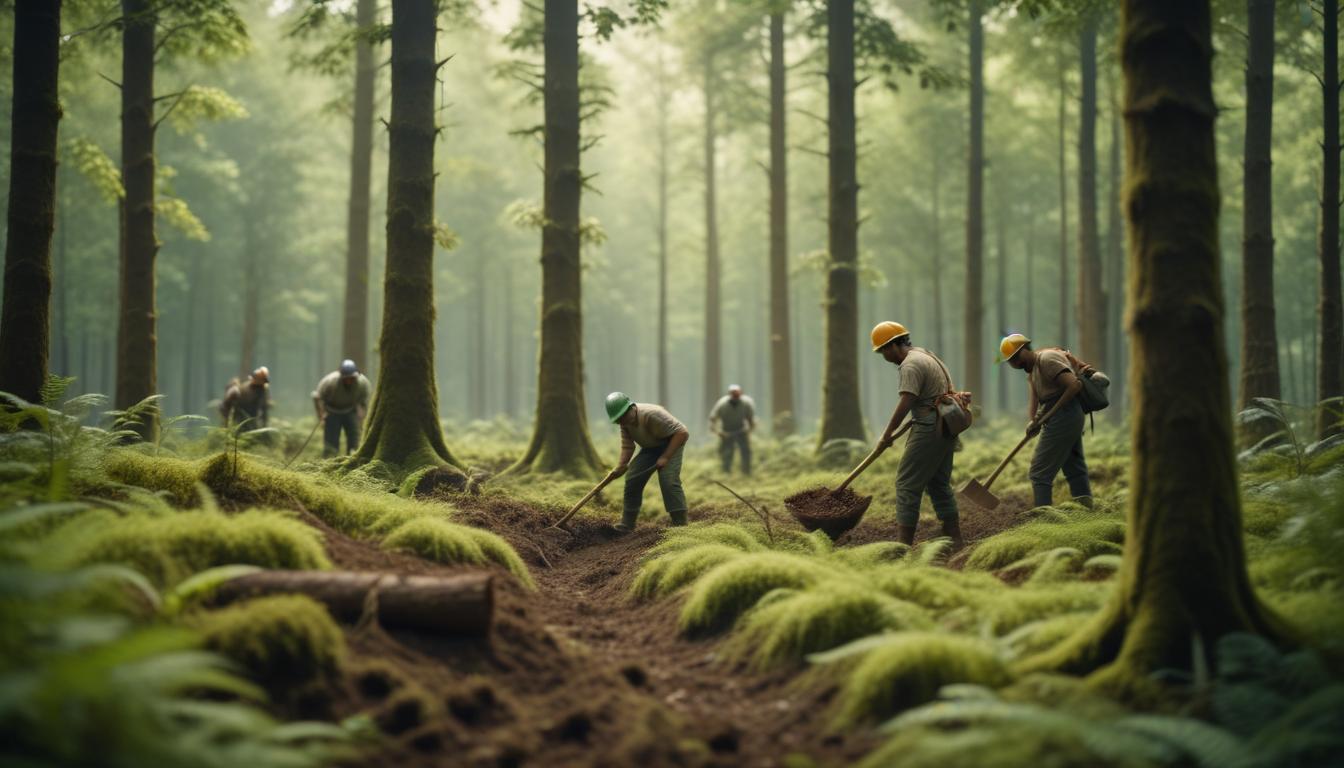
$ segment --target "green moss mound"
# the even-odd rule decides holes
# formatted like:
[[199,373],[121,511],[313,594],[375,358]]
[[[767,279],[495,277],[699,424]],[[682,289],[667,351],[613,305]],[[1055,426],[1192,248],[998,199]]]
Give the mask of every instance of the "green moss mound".
[[486,531],[456,524],[435,517],[423,516],[407,521],[391,532],[382,542],[384,548],[410,552],[426,559],[445,564],[483,565],[489,563],[501,565],[528,586],[534,585],[530,575],[516,552],[497,536]]
[[863,722],[882,720],[908,708],[933,700],[943,686],[962,682],[998,688],[1012,680],[1004,662],[989,643],[974,638],[930,632],[904,632],[877,639],[849,672],[840,690],[836,722],[839,727]]
[[976,544],[966,562],[966,568],[981,570],[998,570],[1036,554],[1064,548],[1080,551],[1084,559],[1103,554],[1119,554],[1124,536],[1124,523],[1116,516],[1085,513],[1060,513],[1064,519],[1060,520],[1058,516],[1043,514],[1030,522],[995,535]]
[[299,521],[275,512],[254,510],[232,516],[210,511],[181,512],[162,517],[135,515],[110,521],[76,534],[62,559],[62,566],[69,567],[103,562],[129,565],[158,585],[171,584],[207,568],[231,564],[245,564],[276,569],[327,569],[331,567],[317,531]]
[[887,567],[874,572],[872,580],[877,588],[894,597],[919,605],[939,614],[958,608],[973,605],[996,596],[1007,589],[1005,585],[991,574],[976,572],[961,572],[933,566],[902,565]]
[[744,617],[728,648],[730,656],[750,659],[753,668],[762,669],[799,662],[809,654],[831,649],[862,637],[889,631],[932,629],[933,621],[927,612],[919,606],[891,597],[855,580],[825,582],[801,591],[783,590],[779,598],[772,592]]
[[643,599],[668,595],[689,584],[714,567],[746,554],[740,549],[726,544],[704,544],[662,555],[648,562],[640,571],[631,586],[631,595]]
[[747,554],[722,564],[710,570],[694,584],[680,615],[679,627],[687,635],[701,635],[724,630],[732,626],[741,615],[772,590],[782,588],[797,588],[816,583],[832,573],[814,559],[798,555],[778,552],[760,552]]
[[762,540],[744,525],[732,523],[694,523],[687,526],[668,529],[657,544],[648,551],[650,559],[663,555],[709,544],[723,545],[744,552],[762,551],[766,548]]
[[1108,600],[1115,587],[1111,582],[1064,582],[1055,584],[1027,585],[1013,589],[1005,589],[996,599],[981,604],[976,618],[995,635],[1000,635],[1036,621],[1071,613],[1096,611]]
[[344,665],[346,648],[342,632],[322,605],[301,594],[258,598],[212,612],[197,615],[191,622],[201,633],[206,647],[236,662],[256,681],[272,691],[281,691],[309,684],[336,680]]

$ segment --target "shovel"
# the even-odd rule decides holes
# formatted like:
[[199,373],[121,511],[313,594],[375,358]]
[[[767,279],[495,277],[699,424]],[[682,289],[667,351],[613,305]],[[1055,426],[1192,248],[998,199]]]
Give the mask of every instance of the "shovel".
[[[619,476],[613,471],[609,473],[578,502],[566,512],[564,516],[550,527],[573,533],[566,523],[593,498]],[[647,474],[657,468],[656,465],[642,474]]]
[[[1038,433],[1038,432],[1026,434],[998,466],[983,485],[973,478],[956,491],[959,496],[987,510],[994,510],[1000,503],[1000,499],[990,492],[989,488],[1020,449]],[[1064,403],[1062,397],[1051,409],[1040,422],[1042,427]]]
[[831,494],[836,497],[840,494],[898,438],[908,431],[914,421],[908,421],[893,435],[890,443],[881,443],[859,464]]

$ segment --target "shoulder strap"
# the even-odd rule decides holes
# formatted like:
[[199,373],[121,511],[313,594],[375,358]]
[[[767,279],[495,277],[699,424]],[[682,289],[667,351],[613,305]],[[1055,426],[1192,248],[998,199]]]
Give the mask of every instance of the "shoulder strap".
[[950,374],[942,360],[936,355],[926,350],[923,351],[936,361],[944,373],[947,384],[947,393],[951,393],[955,392],[955,388],[951,379]]

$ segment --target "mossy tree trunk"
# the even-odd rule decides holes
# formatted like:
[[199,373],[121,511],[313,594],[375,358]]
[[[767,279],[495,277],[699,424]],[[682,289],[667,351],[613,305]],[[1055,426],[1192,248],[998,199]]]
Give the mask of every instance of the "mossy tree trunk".
[[1107,285],[1111,287],[1108,296],[1108,328],[1110,333],[1108,371],[1112,381],[1111,396],[1112,409],[1117,419],[1123,416],[1126,398],[1123,390],[1126,357],[1123,344],[1123,315],[1124,303],[1123,288],[1125,277],[1125,257],[1123,227],[1123,214],[1120,208],[1119,191],[1122,183],[1120,121],[1114,78],[1108,78],[1108,89],[1110,104],[1110,138],[1107,201],[1108,220],[1106,241],[1107,257]]
[[716,80],[715,59],[712,50],[705,54],[703,65],[703,93],[705,105],[703,132],[703,152],[705,171],[704,203],[705,207],[706,267],[704,318],[705,330],[703,396],[701,412],[707,413],[719,397],[724,385],[722,376],[721,281],[719,238],[717,222],[716,125]]
[[660,404],[669,408],[668,332],[668,236],[670,167],[669,160],[670,143],[668,79],[661,40],[659,44],[657,81],[658,103],[658,306],[656,354],[657,358],[657,397]]
[[[1247,576],[1227,374],[1218,233],[1219,196],[1215,151],[1210,12],[1208,0],[1125,0],[1122,13],[1121,52],[1125,83],[1127,168],[1126,207],[1130,228],[1130,269],[1128,292],[1130,310],[1133,455],[1124,556],[1116,597],[1086,628],[1056,648],[1027,661],[1024,668],[1096,673],[1092,681],[1123,696],[1145,695],[1155,669],[1193,669],[1195,643],[1209,660],[1217,640],[1226,633],[1248,631],[1276,637],[1280,629],[1256,599]],[[1192,579],[1188,564],[1198,563],[1199,576]]]
[[[1247,0],[1248,28],[1248,52],[1246,66],[1246,125],[1244,141],[1243,234],[1242,244],[1240,408],[1248,408],[1255,397],[1279,398],[1281,393],[1274,293],[1274,243],[1272,223],[1272,181],[1271,166],[1275,3],[1271,0]],[[1272,427],[1247,429],[1245,438],[1256,441],[1268,435]]]
[[347,223],[347,252],[342,344],[342,356],[356,360],[361,365],[367,364],[368,290],[370,250],[370,198],[373,134],[374,93],[376,69],[371,44],[366,35],[377,21],[377,0],[358,0],[356,7],[357,32],[353,113],[353,129]]
[[1106,347],[1106,296],[1102,288],[1102,268],[1097,206],[1096,120],[1097,116],[1097,72],[1096,49],[1098,30],[1098,16],[1090,11],[1081,21],[1079,36],[1081,87],[1078,142],[1079,259],[1077,312],[1080,336],[1078,354],[1099,367],[1104,367],[1108,359]]
[[542,280],[541,341],[538,375],[538,399],[533,436],[525,455],[510,471],[562,472],[577,476],[589,476],[599,470],[601,463],[588,431],[584,391],[580,243],[580,201],[583,182],[580,165],[580,110],[578,13],[577,0],[546,0],[544,8],[544,223],[542,231]]
[[[1323,160],[1318,237],[1319,275],[1317,382],[1316,398],[1320,401],[1344,396],[1344,312],[1341,305],[1340,239],[1340,166],[1338,44],[1338,0],[1325,0],[1321,8],[1324,27],[1322,77],[1324,132],[1322,143]],[[1344,407],[1337,402],[1319,410],[1317,430],[1318,437],[1323,438],[1340,432]]]
[[427,466],[458,463],[446,446],[439,421],[434,370],[433,221],[436,75],[438,64],[435,60],[436,0],[392,0],[391,102],[386,236],[387,248],[376,395],[368,415],[367,433],[348,466],[380,460],[407,472]]
[[[790,435],[797,426],[792,379],[788,260],[788,217],[786,65],[784,50],[784,12],[777,10],[770,15],[770,298],[769,315],[772,429],[777,436]],[[780,418],[788,413],[789,419]]]
[[858,231],[854,46],[854,0],[834,0],[827,4],[829,217],[828,222],[829,263],[825,302],[825,348],[824,352],[822,413],[819,445],[838,438],[862,440],[867,436],[860,409],[857,351],[859,342],[858,319]]
[[[157,392],[155,280],[155,263],[159,246],[155,230],[155,127],[154,107],[155,33],[158,18],[152,0],[122,0],[121,156],[123,191],[120,221],[119,317],[117,340],[115,406],[126,409]],[[158,429],[155,417],[148,413],[136,430],[146,440],[152,439]]]
[[981,0],[969,0],[967,22],[969,62],[969,131],[966,225],[966,265],[964,307],[964,369],[958,386],[975,393],[982,403],[988,399],[983,389],[983,362],[985,355],[983,336],[983,228],[984,192],[983,188],[984,152],[983,10]]
[[936,131],[931,148],[933,163],[933,171],[931,181],[931,193],[932,243],[929,270],[931,277],[933,327],[930,336],[939,354],[945,354],[941,272],[942,262],[942,231],[941,198],[942,154]]
[[13,78],[9,190],[3,290],[3,314],[0,318],[0,390],[40,404],[42,387],[47,376],[50,329],[51,241],[54,229],[58,128],[61,115],[58,88],[61,0],[18,0],[14,7]]
[[1066,106],[1067,86],[1065,74],[1065,65],[1061,54],[1058,71],[1058,114],[1057,118],[1058,146],[1059,234],[1059,274],[1057,315],[1058,319],[1057,337],[1054,343],[1067,347],[1069,335],[1068,300],[1069,295],[1067,170],[1066,151],[1066,128],[1067,110]]

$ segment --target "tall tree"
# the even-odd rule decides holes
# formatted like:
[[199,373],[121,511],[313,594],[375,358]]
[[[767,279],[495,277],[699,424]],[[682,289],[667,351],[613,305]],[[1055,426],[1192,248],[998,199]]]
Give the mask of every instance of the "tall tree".
[[373,139],[374,88],[377,68],[374,62],[370,33],[377,20],[377,0],[356,0],[356,44],[350,184],[347,224],[347,252],[342,344],[342,355],[363,363],[367,362],[368,295],[370,238],[370,194]]
[[[1280,383],[1274,290],[1274,240],[1272,222],[1272,179],[1271,166],[1275,3],[1271,0],[1247,0],[1246,123],[1244,142],[1242,242],[1240,407],[1244,409],[1257,397],[1280,398]],[[1264,437],[1268,432],[1258,431],[1247,436]]]
[[858,348],[858,190],[856,153],[854,0],[834,0],[827,4],[827,44],[829,207],[828,228],[829,260],[825,304],[825,339],[823,373],[823,396],[819,445],[836,438],[863,440],[867,436],[860,407],[857,352]]
[[366,436],[350,462],[351,466],[379,460],[408,472],[422,467],[458,463],[446,446],[438,416],[438,401],[434,370],[434,332],[433,256],[435,244],[434,204],[435,96],[438,64],[435,60],[437,5],[435,0],[393,0],[391,43],[391,112],[388,124],[389,143],[388,190],[386,233],[387,247],[377,392],[369,413]]
[[966,226],[966,268],[964,306],[964,368],[960,385],[973,393],[983,393],[983,362],[985,355],[983,336],[983,198],[984,148],[983,9],[982,0],[968,0],[967,9],[969,80],[969,134]]
[[659,403],[670,407],[668,359],[668,246],[669,190],[670,165],[669,160],[670,141],[669,120],[669,103],[670,97],[663,45],[659,40],[657,68],[658,152],[658,266],[657,381],[656,389]]
[[1107,254],[1107,285],[1111,286],[1108,302],[1110,340],[1108,344],[1110,373],[1112,380],[1112,408],[1121,415],[1125,406],[1124,389],[1126,356],[1123,352],[1123,318],[1124,298],[1121,292],[1125,277],[1125,256],[1123,234],[1123,215],[1120,208],[1120,188],[1122,183],[1120,121],[1114,78],[1108,78],[1110,132],[1109,167],[1107,190],[1107,210],[1108,214],[1106,244]]
[[789,329],[790,319],[788,280],[788,218],[786,66],[784,48],[784,12],[776,7],[770,15],[770,267],[770,302],[769,315],[772,428],[777,436],[792,434],[797,423],[792,382],[792,361]]
[[1069,304],[1068,235],[1067,170],[1066,153],[1066,125],[1067,111],[1066,107],[1067,85],[1065,73],[1066,67],[1061,53],[1058,71],[1058,116],[1057,120],[1058,140],[1058,176],[1059,198],[1059,285],[1057,315],[1058,319],[1057,344],[1067,347],[1069,335],[1069,321],[1067,309]]
[[704,101],[703,134],[705,241],[706,258],[704,319],[705,333],[702,412],[707,413],[719,396],[724,385],[722,370],[722,328],[720,247],[717,214],[717,172],[716,93],[719,74],[716,69],[716,50],[711,46],[704,51],[702,63],[702,89]]
[[[1150,673],[1160,669],[1194,669],[1199,657],[1212,660],[1216,641],[1230,632],[1249,631],[1276,637],[1280,629],[1256,599],[1247,576],[1229,394],[1218,239],[1219,192],[1213,127],[1217,112],[1212,93],[1212,42],[1208,0],[1123,0],[1120,48],[1124,73],[1130,264],[1128,290],[1131,324],[1132,441],[1133,447],[1124,556],[1116,598],[1089,625],[1054,649],[1025,662],[1025,669],[1052,668],[1077,673],[1097,670],[1095,682],[1126,695],[1152,687]],[[1201,578],[1190,579],[1184,564],[1200,563]]]
[[48,373],[51,278],[51,240],[54,228],[58,128],[61,115],[58,88],[61,0],[18,0],[14,7],[14,25],[9,188],[3,295],[3,313],[0,317],[0,389],[34,403],[41,402],[41,389]]
[[[1323,139],[1321,144],[1323,157],[1318,238],[1319,276],[1317,380],[1316,399],[1324,401],[1344,395],[1344,313],[1341,303],[1340,239],[1340,167],[1338,41],[1338,0],[1323,0],[1322,11],[1324,33],[1321,81],[1323,98]],[[1322,438],[1344,431],[1344,407],[1335,401],[1318,411],[1317,434]]]
[[1104,366],[1107,360],[1106,339],[1106,296],[1102,288],[1102,269],[1097,204],[1096,120],[1097,116],[1097,58],[1098,14],[1089,10],[1080,18],[1079,33],[1080,73],[1081,77],[1078,143],[1079,256],[1077,313],[1080,333],[1080,354],[1099,366]]

